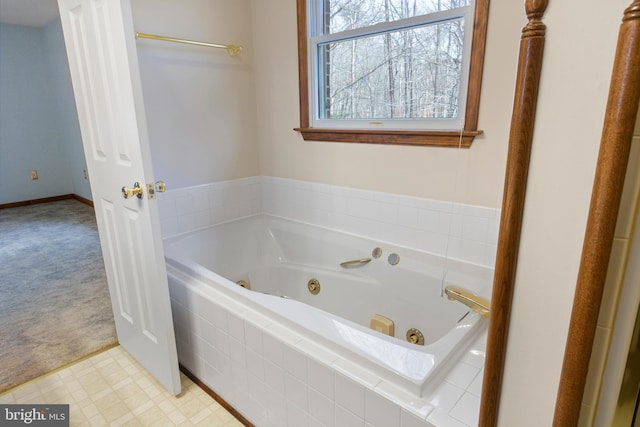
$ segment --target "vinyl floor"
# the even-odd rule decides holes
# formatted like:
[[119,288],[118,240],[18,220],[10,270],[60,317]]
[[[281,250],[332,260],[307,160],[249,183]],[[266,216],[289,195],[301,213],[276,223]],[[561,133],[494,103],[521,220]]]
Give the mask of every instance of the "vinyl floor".
[[69,404],[70,426],[187,426],[230,427],[243,426],[240,422],[188,378],[181,373],[182,394],[175,396],[166,390],[152,377],[119,345],[0,394],[0,404],[22,403],[27,404]]

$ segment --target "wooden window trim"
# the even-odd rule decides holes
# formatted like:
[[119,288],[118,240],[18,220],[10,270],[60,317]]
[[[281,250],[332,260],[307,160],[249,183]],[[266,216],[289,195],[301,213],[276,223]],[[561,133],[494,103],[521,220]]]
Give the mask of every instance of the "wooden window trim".
[[387,130],[316,128],[310,127],[309,114],[308,55],[307,42],[308,33],[307,18],[307,0],[297,0],[297,21],[300,127],[293,129],[300,132],[304,140],[313,141],[344,142],[380,144],[409,145],[470,148],[474,137],[483,133],[477,129],[483,67],[488,20],[489,0],[476,0],[473,29],[469,76],[475,76],[469,78],[465,116],[465,124],[462,131],[445,131]]

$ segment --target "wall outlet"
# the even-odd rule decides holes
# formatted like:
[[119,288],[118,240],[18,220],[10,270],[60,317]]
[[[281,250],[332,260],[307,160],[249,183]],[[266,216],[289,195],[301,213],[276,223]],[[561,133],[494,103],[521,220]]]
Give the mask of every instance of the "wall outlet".
[[38,179],[38,175],[37,170],[31,170],[30,174],[31,180],[36,180]]
[[86,181],[88,178],[87,170],[85,168],[83,171],[83,176]]

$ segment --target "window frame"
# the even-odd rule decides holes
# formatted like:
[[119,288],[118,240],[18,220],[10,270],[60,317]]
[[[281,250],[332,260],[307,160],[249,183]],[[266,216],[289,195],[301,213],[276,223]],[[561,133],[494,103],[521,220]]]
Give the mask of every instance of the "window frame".
[[405,145],[453,147],[470,148],[474,138],[482,133],[477,126],[488,18],[489,0],[475,0],[472,36],[465,111],[465,122],[462,130],[410,130],[370,129],[311,127],[310,87],[309,64],[308,39],[309,34],[307,0],[297,0],[297,28],[298,51],[300,127],[293,129],[300,132],[304,140],[311,141],[344,142]]

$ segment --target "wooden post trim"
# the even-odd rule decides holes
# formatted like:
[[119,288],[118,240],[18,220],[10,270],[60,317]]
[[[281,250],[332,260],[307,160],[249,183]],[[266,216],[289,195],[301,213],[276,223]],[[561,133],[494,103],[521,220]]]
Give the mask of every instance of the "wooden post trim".
[[511,305],[514,288],[530,155],[531,151],[545,38],[545,26],[541,20],[548,4],[548,0],[527,0],[524,5],[529,21],[522,30],[508,152],[497,253],[492,296],[492,314],[488,332],[487,347],[480,411],[479,425],[483,427],[495,426],[497,422],[511,309]]

